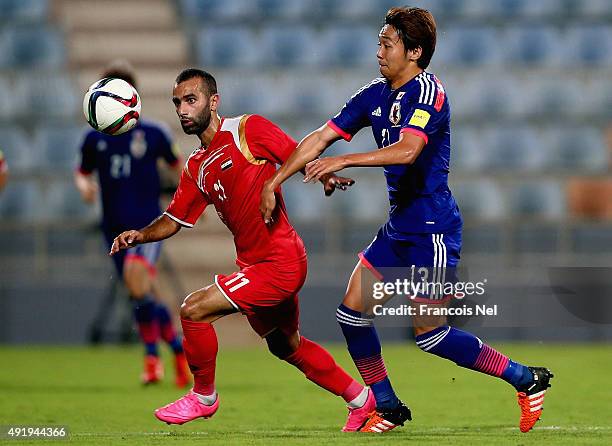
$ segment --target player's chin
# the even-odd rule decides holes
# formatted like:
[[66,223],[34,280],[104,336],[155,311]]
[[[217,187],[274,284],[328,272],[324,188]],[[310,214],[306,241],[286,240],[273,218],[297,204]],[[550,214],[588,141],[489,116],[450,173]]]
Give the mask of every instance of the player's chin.
[[198,134],[198,130],[196,125],[192,123],[190,124],[181,124],[181,126],[185,134],[191,135],[192,134]]

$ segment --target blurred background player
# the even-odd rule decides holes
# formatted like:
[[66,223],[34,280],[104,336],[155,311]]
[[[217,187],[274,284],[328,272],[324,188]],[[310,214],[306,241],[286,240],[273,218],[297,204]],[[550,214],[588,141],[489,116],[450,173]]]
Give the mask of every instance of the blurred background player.
[[[373,394],[347,374],[324,348],[299,334],[298,292],[306,279],[307,261],[303,242],[289,222],[279,190],[277,196],[280,203],[273,216],[275,223],[273,228],[266,227],[259,215],[258,205],[263,183],[297,146],[296,142],[273,123],[257,115],[244,115],[233,118],[220,118],[217,112],[219,100],[216,81],[209,73],[196,69],[186,69],[177,77],[172,96],[184,133],[199,136],[201,146],[190,155],[173,199],[166,212],[143,229],[123,232],[115,239],[111,251],[113,255],[138,245],[145,246],[175,235],[183,227],[191,228],[209,204],[213,204],[220,218],[233,234],[240,271],[227,275],[215,275],[214,283],[188,295],[180,309],[186,356],[194,376],[194,389],[185,396],[155,411],[156,418],[171,424],[183,424],[200,417],[209,418],[218,411],[219,401],[215,388],[215,372],[218,347],[216,331],[212,323],[228,314],[240,312],[246,315],[250,325],[267,343],[271,353],[302,371],[308,379],[346,401],[349,408],[349,416],[343,431],[355,431],[364,423],[375,406]],[[326,194],[331,194],[337,186],[344,187],[353,181],[331,174],[322,179]]]
[[[377,412],[372,415],[362,430],[370,432],[386,432],[412,418],[410,412],[397,397],[387,376],[378,335],[366,307],[367,284],[379,280],[392,281],[388,268],[427,267],[430,272],[442,269],[441,277],[458,266],[461,247],[462,219],[448,185],[450,154],[450,106],[442,84],[435,75],[426,71],[436,46],[436,23],[428,10],[404,7],[389,9],[379,36],[378,65],[383,77],[375,79],[357,91],[335,117],[306,137],[278,172],[266,182],[262,195],[262,214],[267,223],[275,205],[274,191],[288,178],[307,164],[305,182],[319,180],[322,176],[350,167],[384,167],[390,205],[389,220],[380,229],[371,244],[363,251],[350,279],[344,300],[337,310],[337,320],[346,339],[349,352],[366,384],[370,385],[376,396]],[[430,319],[413,323],[417,346],[424,351],[452,361],[460,366],[502,378],[516,388],[521,411],[520,430],[528,432],[539,418],[551,374],[549,370],[541,367],[527,367],[508,358],[469,333],[446,325],[446,320],[437,321]],[[379,150],[364,153],[316,159],[330,145],[341,138],[349,142],[359,130],[370,125]],[[434,304],[445,297],[427,293],[417,297]]]
[[6,184],[8,180],[8,165],[4,157],[2,150],[0,150],[0,191],[3,189]]
[[[158,159],[163,159],[179,176],[182,166],[182,161],[168,132],[158,124],[141,118],[135,128],[124,134],[114,137],[90,129],[85,135],[80,150],[80,164],[74,175],[75,183],[85,202],[92,203],[100,192],[103,212],[102,230],[109,247],[116,235],[127,229],[144,225],[160,214],[160,175],[158,171]],[[154,383],[163,378],[163,366],[159,356],[158,343],[160,338],[167,342],[174,354],[175,381],[177,386],[184,387],[189,381],[181,341],[173,326],[171,315],[165,304],[155,297],[156,283],[156,265],[162,246],[161,241],[136,248],[132,248],[113,257],[114,264],[128,291],[133,305],[133,317],[137,325],[140,337],[145,347],[145,357],[142,381],[146,384]],[[109,65],[102,76],[122,79],[137,87],[133,68],[126,61],[115,61]],[[91,174],[97,170],[99,187]]]

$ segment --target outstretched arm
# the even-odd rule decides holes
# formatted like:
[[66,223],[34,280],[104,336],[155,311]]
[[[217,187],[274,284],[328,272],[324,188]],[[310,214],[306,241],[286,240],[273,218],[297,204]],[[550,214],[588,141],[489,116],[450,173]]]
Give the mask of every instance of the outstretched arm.
[[126,231],[118,235],[114,240],[109,254],[113,255],[123,249],[127,249],[140,244],[154,242],[166,239],[177,233],[180,229],[181,225],[173,220],[165,214],[163,214],[146,227],[140,230],[134,230]]
[[325,175],[341,170],[348,167],[370,167],[405,164],[413,164],[425,146],[425,140],[421,137],[407,132],[403,132],[399,141],[386,147],[371,152],[350,154],[333,157],[318,159],[309,163],[306,168],[305,182],[315,182],[321,179]]

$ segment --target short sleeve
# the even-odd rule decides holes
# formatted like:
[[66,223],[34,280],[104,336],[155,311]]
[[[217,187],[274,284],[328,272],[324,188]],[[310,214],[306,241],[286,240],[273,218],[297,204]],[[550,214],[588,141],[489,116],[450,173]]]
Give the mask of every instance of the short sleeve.
[[78,167],[79,172],[85,175],[89,175],[95,170],[96,166],[96,149],[97,135],[92,131],[88,131],[85,135],[81,144],[80,149],[80,161]]
[[202,213],[203,213],[209,202],[205,194],[201,192],[188,170],[186,165],[182,172],[178,187],[175,192],[172,200],[164,214],[181,225],[189,228],[193,227]]
[[338,113],[326,124],[339,134],[344,140],[350,141],[355,134],[363,128],[371,125],[368,110],[367,94],[369,87],[374,83],[370,83],[360,89],[355,93]]
[[272,122],[258,115],[252,115],[247,120],[245,124],[245,134],[248,146],[253,156],[257,159],[265,159],[280,165],[286,161],[297,146],[297,142]]
[[172,134],[169,129],[160,126],[160,155],[169,165],[174,167],[180,163],[182,158],[177,144],[173,140]]
[[[449,111],[446,96],[442,85],[435,79],[436,85],[434,89],[434,81],[429,80],[423,85],[427,86],[428,81],[431,88],[431,94],[421,93],[410,105],[401,126],[401,133],[408,132],[419,136],[423,138],[427,144],[429,137],[436,133],[442,128],[447,125],[449,118]],[[423,91],[430,91],[428,88]]]

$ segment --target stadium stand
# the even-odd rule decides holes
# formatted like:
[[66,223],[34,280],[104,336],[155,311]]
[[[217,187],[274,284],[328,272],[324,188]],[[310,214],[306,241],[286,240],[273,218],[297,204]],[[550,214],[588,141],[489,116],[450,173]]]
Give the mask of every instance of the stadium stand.
[[[273,120],[299,140],[338,111],[354,91],[378,75],[375,56],[377,30],[386,9],[396,3],[388,0],[223,0],[146,0],[89,2],[84,0],[0,0],[0,144],[11,170],[10,183],[0,195],[0,240],[3,244],[0,260],[19,253],[16,240],[27,240],[28,251],[36,258],[69,253],[49,240],[51,228],[64,223],[81,235],[85,252],[72,253],[99,260],[99,235],[92,230],[97,212],[80,204],[70,179],[83,120],[80,103],[84,90],[98,78],[102,67],[117,56],[129,59],[138,69],[144,115],[170,124],[186,154],[195,146],[193,138],[182,134],[169,99],[173,78],[182,67],[196,65],[211,71],[219,78],[222,114],[259,113]],[[439,38],[431,69],[446,85],[453,113],[451,184],[465,220],[464,258],[474,260],[494,255],[511,260],[519,253],[535,256],[560,256],[571,265],[585,260],[604,262],[605,252],[599,248],[612,240],[612,222],[610,178],[611,148],[605,132],[612,122],[612,2],[605,0],[490,0],[427,0],[414,3],[431,9],[438,21]],[[288,209],[313,256],[351,257],[366,244],[387,211],[381,172],[375,168],[351,171],[358,182],[351,191],[326,200],[315,186],[305,187],[298,178],[284,187]],[[185,284],[199,286],[202,275],[215,271],[213,261],[192,248],[193,240],[209,242],[216,252],[230,250],[222,265],[231,269],[231,242],[212,213],[176,249],[193,249],[186,258],[170,255],[191,277]],[[374,148],[371,134],[365,129],[351,143],[337,142],[329,151],[333,154]],[[35,227],[34,241],[18,233]],[[195,257],[202,263],[194,266],[189,262]]]

